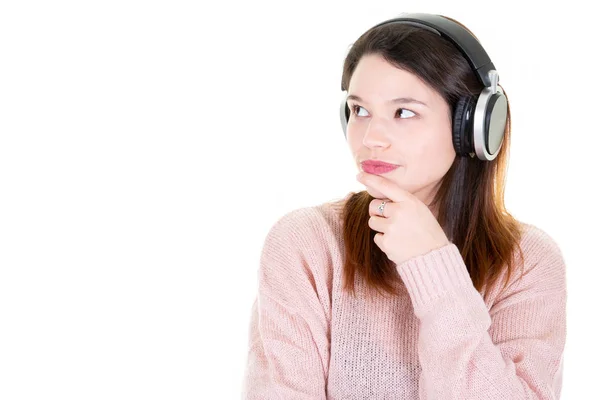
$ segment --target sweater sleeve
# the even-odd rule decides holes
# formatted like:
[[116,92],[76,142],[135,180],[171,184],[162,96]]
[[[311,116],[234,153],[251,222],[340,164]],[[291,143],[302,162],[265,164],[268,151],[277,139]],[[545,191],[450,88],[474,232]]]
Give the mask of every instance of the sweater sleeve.
[[420,399],[473,399],[484,400],[559,399],[562,385],[563,354],[566,336],[566,272],[564,259],[558,245],[544,232],[533,226],[533,233],[524,240],[523,247],[525,262],[522,276],[516,268],[506,291],[496,299],[489,311],[482,297],[473,285],[458,248],[452,243],[429,253],[406,261],[397,267],[410,295],[415,313],[420,322],[418,353],[422,368],[419,384]]
[[242,398],[247,400],[294,399],[326,399],[326,385],[328,373],[330,339],[330,297],[327,283],[329,278],[326,267],[325,245],[319,234],[319,224],[322,218],[314,208],[302,208],[287,214],[275,223],[267,235],[263,248],[258,273],[258,294],[252,306],[249,334],[249,347],[244,378]]

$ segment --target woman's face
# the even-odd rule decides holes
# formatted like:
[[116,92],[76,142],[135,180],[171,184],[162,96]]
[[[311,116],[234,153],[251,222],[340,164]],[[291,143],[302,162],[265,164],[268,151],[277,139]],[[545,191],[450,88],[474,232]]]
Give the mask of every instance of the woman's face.
[[[373,159],[399,165],[395,170],[379,174],[396,183],[400,187],[417,196],[420,200],[429,205],[437,189],[438,184],[451,166],[456,156],[452,141],[450,109],[444,99],[412,73],[397,68],[378,55],[366,55],[361,58],[350,81],[348,91],[348,106],[351,112],[347,128],[347,140],[358,169],[362,171],[361,161]],[[371,188],[367,188],[368,193],[375,198],[386,198],[383,194]],[[400,98],[411,98],[424,104],[408,100],[393,100]]]

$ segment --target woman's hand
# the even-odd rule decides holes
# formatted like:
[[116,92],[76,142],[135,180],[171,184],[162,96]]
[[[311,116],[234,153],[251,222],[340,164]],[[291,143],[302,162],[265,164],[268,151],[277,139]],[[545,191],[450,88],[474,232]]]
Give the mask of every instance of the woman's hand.
[[[388,198],[374,199],[369,205],[369,227],[378,232],[374,238],[375,243],[388,257],[392,261],[398,265],[412,258],[442,247],[450,243],[445,233],[428,207],[415,196],[400,187],[392,181],[379,175],[362,172],[357,177],[359,182],[380,192]],[[385,199],[384,216],[379,213],[378,208]]]

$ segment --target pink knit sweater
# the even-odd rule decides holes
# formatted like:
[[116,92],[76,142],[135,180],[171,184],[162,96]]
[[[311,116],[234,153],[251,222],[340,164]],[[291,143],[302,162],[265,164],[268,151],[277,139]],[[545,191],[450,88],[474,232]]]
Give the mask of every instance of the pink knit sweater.
[[440,399],[480,400],[559,399],[562,383],[563,356],[566,334],[566,275],[564,259],[558,246],[548,234],[533,225],[522,223],[524,232],[521,244],[525,255],[524,271],[518,263],[507,290],[499,291],[505,276],[501,276],[496,285],[480,293],[475,289],[457,247],[451,244],[405,262],[396,268],[403,282],[401,295],[367,299],[364,285],[357,279],[357,298],[342,291],[343,246],[341,213],[327,203],[316,206],[297,209],[285,215],[275,223],[266,237],[258,271],[258,295],[253,304],[249,332],[249,347],[243,385],[243,399],[341,399]]

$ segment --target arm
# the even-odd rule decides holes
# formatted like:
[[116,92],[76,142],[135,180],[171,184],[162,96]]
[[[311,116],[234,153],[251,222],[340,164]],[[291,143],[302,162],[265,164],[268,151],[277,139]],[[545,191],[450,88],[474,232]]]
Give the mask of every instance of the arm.
[[549,236],[536,228],[524,245],[525,267],[523,278],[517,269],[511,277],[511,284],[489,311],[481,296],[473,286],[457,246],[451,244],[401,264],[398,269],[409,290],[416,316],[420,319],[420,331],[418,347],[422,371],[420,379],[420,399],[496,399],[500,400],[543,399],[559,399],[562,382],[562,365],[566,334],[566,287],[565,264],[559,248]]
[[243,387],[243,399],[258,399],[262,400],[277,399],[326,399],[326,386],[329,358],[329,345],[330,307],[327,282],[330,278],[325,267],[327,258],[323,257],[326,248],[319,237],[318,226],[320,216],[314,209],[306,208],[289,213],[277,222],[268,233],[262,252],[258,274],[258,296],[253,304],[249,335],[249,349]]

